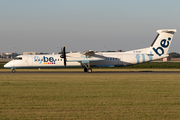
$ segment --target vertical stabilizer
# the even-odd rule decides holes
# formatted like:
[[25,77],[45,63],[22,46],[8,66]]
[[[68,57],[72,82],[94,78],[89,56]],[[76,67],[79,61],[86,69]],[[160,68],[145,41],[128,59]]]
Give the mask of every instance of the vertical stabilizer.
[[162,30],[157,30],[158,34],[159,33],[154,41],[151,46],[152,50],[154,53],[156,55],[161,58],[162,57],[165,55],[167,55],[169,48],[173,38],[174,34],[176,31],[176,29],[166,29]]

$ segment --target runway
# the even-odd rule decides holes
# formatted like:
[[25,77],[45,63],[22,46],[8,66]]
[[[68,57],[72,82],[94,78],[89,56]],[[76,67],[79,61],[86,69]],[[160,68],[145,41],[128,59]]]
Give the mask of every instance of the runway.
[[111,72],[105,71],[107,72],[102,71],[104,72],[99,72],[100,71],[96,72],[89,73],[81,72],[14,72],[16,73],[8,72],[0,72],[0,75],[34,75],[36,74],[45,75],[49,74],[47,75],[72,75],[74,74],[83,75],[87,74],[85,75],[91,75],[106,74],[180,74],[180,71],[143,71],[133,72],[135,71],[131,72],[130,70],[130,72],[124,71],[120,71],[114,72],[116,71]]

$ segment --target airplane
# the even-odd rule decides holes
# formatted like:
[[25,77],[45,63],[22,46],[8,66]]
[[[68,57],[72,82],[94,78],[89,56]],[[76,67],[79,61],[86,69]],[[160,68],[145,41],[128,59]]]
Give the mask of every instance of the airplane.
[[16,72],[15,69],[20,68],[50,68],[71,67],[84,67],[84,72],[92,73],[92,71],[91,67],[115,67],[132,65],[146,62],[163,58],[168,57],[168,51],[173,38],[174,34],[176,31],[176,29],[160,29],[162,30],[157,30],[158,34],[154,41],[153,42],[150,47],[123,52],[96,52],[92,50],[89,50],[85,52],[74,52],[66,53],[65,46],[63,47],[62,54],[58,55],[20,55],[15,58],[4,65],[4,68],[11,68],[13,73]]

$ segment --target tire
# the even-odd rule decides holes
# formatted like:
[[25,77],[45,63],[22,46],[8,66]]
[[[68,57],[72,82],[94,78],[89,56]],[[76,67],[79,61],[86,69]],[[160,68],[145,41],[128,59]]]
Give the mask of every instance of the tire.
[[87,72],[90,73],[92,73],[92,69],[90,67]]
[[12,73],[15,73],[16,72],[13,68],[12,71]]
[[87,68],[84,68],[84,72],[87,72]]

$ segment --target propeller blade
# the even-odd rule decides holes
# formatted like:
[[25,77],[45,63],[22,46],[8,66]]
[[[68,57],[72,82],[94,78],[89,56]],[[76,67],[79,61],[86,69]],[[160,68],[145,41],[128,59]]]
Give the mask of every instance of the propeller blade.
[[64,66],[66,66],[66,56],[65,45],[63,48],[63,52],[64,62]]
[[61,55],[63,52],[63,50],[61,46]]
[[67,62],[66,56],[66,52],[65,47],[64,45],[63,50],[61,48],[62,52],[62,53],[60,57],[63,58],[64,58],[64,66],[66,66],[66,60]]

